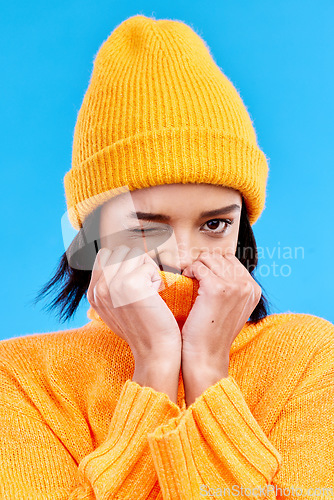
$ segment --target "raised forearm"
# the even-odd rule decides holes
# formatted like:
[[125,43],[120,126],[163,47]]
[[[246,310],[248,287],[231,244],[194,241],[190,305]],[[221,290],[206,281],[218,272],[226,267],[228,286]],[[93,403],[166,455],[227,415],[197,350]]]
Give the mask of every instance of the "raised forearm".
[[205,390],[215,384],[220,380],[228,377],[228,361],[220,362],[217,367],[214,363],[202,365],[193,359],[182,359],[182,374],[185,392],[185,399],[187,408],[193,403],[194,403],[197,397],[201,396]]

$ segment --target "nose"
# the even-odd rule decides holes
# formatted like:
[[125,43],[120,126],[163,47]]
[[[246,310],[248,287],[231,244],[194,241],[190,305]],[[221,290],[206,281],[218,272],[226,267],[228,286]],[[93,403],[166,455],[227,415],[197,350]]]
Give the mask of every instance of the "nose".
[[182,274],[185,269],[193,263],[204,250],[208,250],[208,248],[198,248],[193,238],[186,238],[183,233],[183,237],[178,239],[175,235],[171,238],[169,242],[161,247],[155,250],[155,256],[154,260],[162,271],[170,272],[178,274]]

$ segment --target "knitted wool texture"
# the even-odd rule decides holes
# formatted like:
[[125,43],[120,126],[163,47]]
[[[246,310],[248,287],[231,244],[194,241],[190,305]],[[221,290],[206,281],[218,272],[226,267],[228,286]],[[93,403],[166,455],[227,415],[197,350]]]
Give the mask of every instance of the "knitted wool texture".
[[237,90],[214,61],[204,40],[183,22],[165,19],[159,20],[136,14],[120,24],[101,46],[95,58],[92,75],[78,115],[74,133],[72,160],[72,167],[63,178],[69,219],[74,228],[79,230],[87,216],[96,208],[112,197],[124,192],[157,185],[179,183],[205,183],[230,187],[243,194],[250,223],[254,224],[264,208],[268,166],[265,154],[260,150],[250,116]]
[[[199,500],[205,497],[280,500],[321,498],[329,500],[333,495],[334,397],[334,372],[333,368],[334,326],[326,320],[307,314],[273,314],[257,322],[247,322],[231,346],[228,377],[215,381],[188,408],[185,400],[186,392],[180,370],[176,404],[166,394],[132,381],[135,364],[130,347],[105,324],[92,307],[87,314],[92,321],[84,326],[63,331],[34,334],[0,342],[0,499],[5,500],[104,500],[108,499],[137,500]],[[168,285],[160,294],[181,324],[192,307],[198,292],[195,279],[169,273],[160,273]]]

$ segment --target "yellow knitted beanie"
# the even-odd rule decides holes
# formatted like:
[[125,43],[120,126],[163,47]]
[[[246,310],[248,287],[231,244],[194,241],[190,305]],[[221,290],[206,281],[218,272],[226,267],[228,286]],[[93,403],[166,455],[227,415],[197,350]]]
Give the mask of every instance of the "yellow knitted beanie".
[[72,167],[63,178],[69,219],[73,227],[79,230],[87,216],[107,199],[122,192],[163,184],[184,183],[205,183],[235,188],[243,195],[250,223],[254,224],[264,208],[268,166],[266,156],[258,147],[256,134],[250,117],[238,92],[214,61],[204,40],[186,24],[180,21],[163,19],[159,20],[136,14],[118,25],[101,46],[95,57],[92,75],[77,118],[73,142]]

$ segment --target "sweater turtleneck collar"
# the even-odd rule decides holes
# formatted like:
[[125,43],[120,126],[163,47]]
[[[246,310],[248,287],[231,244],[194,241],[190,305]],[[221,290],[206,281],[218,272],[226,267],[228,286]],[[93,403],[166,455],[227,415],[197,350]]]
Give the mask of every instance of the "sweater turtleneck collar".
[[[198,294],[199,282],[195,279],[190,278],[182,275],[163,271],[158,271],[163,280],[163,289],[158,292],[161,297],[166,303],[172,312],[180,327],[182,327],[193,305]],[[88,318],[103,321],[95,310],[91,306],[87,313]]]
[[[169,308],[172,312],[181,330],[196,299],[198,293],[199,283],[197,279],[173,273],[162,271],[158,271],[163,280],[164,288],[158,292]],[[231,352],[237,350],[254,337],[259,332],[261,323],[266,323],[270,316],[256,322],[247,321],[243,328],[235,339],[232,345]],[[87,317],[92,320],[100,321],[109,331],[110,329],[91,306],[87,312]]]

